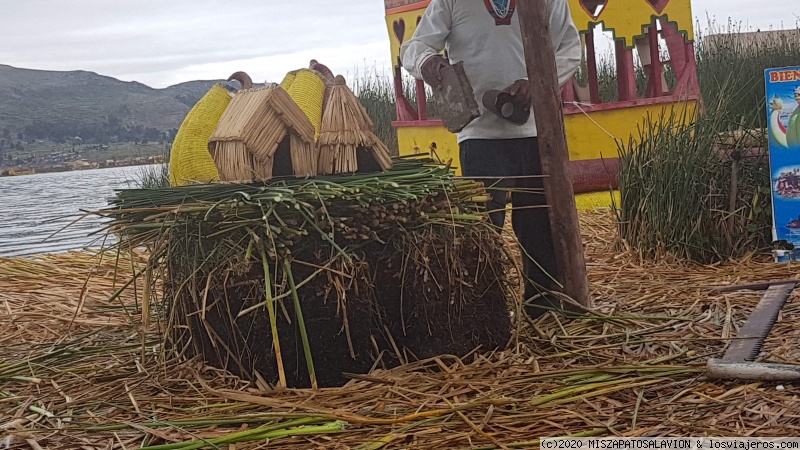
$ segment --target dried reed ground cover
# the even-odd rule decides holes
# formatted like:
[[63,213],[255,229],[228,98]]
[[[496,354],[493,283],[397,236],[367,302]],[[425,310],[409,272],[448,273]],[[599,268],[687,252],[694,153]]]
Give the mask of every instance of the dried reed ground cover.
[[[458,360],[446,357],[363,376],[338,389],[268,392],[196,363],[158,362],[156,322],[142,335],[133,289],[125,290],[117,302],[108,299],[131,273],[114,273],[115,261],[106,257],[99,266],[97,256],[86,252],[42,257],[40,261],[0,258],[0,447],[9,448],[130,448],[203,438],[222,448],[535,448],[538,437],[569,434],[797,436],[800,432],[800,386],[752,382],[709,382],[702,375],[705,358],[718,357],[761,295],[749,292],[714,294],[703,286],[794,277],[797,265],[775,265],[765,258],[751,258],[710,266],[641,262],[630,252],[614,252],[615,226],[607,212],[582,213],[592,293],[600,312],[617,317],[571,320],[545,318],[523,331],[508,351],[485,358]],[[765,345],[766,360],[796,364],[800,358],[800,329],[796,326],[799,310],[795,293]],[[301,429],[312,434],[266,440],[257,437],[298,433],[298,424],[333,425]],[[223,445],[221,439],[251,441]],[[143,265],[141,257],[124,265]],[[265,431],[277,422],[279,431]]]

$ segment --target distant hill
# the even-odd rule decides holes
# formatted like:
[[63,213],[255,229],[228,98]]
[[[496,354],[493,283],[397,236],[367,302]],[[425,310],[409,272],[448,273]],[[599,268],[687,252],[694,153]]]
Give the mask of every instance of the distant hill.
[[216,83],[224,80],[191,81],[162,89],[155,89],[137,82],[128,82],[86,71],[50,71],[22,69],[0,64],[0,132],[4,129],[20,132],[37,121],[41,124],[57,124],[59,128],[79,130],[87,130],[109,122],[109,117],[124,127],[154,128],[163,131],[178,128],[189,109]]

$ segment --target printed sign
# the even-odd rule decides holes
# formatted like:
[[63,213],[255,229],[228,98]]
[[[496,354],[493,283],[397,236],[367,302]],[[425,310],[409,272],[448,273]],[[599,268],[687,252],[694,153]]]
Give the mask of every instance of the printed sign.
[[772,190],[773,240],[779,242],[784,241],[794,246],[796,250],[775,250],[776,261],[781,262],[800,259],[800,67],[766,69],[766,88],[770,163]]

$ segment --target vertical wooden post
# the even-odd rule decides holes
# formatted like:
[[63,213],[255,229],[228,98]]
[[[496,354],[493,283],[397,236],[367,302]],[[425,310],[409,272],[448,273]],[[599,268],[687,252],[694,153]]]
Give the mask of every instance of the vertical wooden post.
[[573,80],[569,81],[562,89],[561,94],[562,101],[565,103],[570,103],[574,102],[578,100],[576,94]]
[[537,124],[541,163],[543,168],[545,193],[549,206],[549,215],[556,258],[559,269],[558,279],[564,287],[564,293],[581,305],[589,306],[588,281],[576,205],[570,172],[562,105],[559,96],[559,85],[554,51],[550,33],[549,14],[546,0],[518,0],[517,3],[528,76],[533,99],[533,112]]
[[425,86],[425,82],[422,80],[416,80],[416,94],[418,118],[420,120],[428,120],[427,111],[427,95]]
[[648,35],[650,46],[650,60],[652,87],[653,90],[652,97],[659,97],[664,95],[662,77],[662,66],[660,58],[658,20],[655,16],[652,20]]
[[396,103],[397,120],[402,121],[413,121],[418,119],[417,113],[410,102],[405,96],[403,91],[402,80],[401,67],[399,64],[395,67],[394,88]]
[[633,54],[631,49],[626,49],[623,41],[617,41],[615,45],[616,49],[617,72],[618,82],[618,100],[621,101],[635,100],[637,97],[637,91],[635,70]]
[[675,72],[677,78],[682,78],[687,67],[689,58],[695,55],[686,53],[686,41],[683,35],[678,31],[676,23],[663,21],[662,24],[662,30],[661,34],[666,42],[667,48],[669,55],[670,63]]
[[594,27],[593,25],[585,36],[586,49],[587,55],[588,83],[591,103],[596,104],[601,103],[599,92],[599,85],[594,36]]

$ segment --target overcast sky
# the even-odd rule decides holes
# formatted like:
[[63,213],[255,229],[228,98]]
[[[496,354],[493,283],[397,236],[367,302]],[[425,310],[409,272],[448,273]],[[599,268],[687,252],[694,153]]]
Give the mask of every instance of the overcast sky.
[[[315,58],[326,64],[336,73],[351,76],[355,73],[376,70],[383,75],[389,75],[389,40],[385,24],[382,0],[244,0],[223,2],[202,0],[0,0],[0,63],[25,68],[52,70],[87,70],[129,81],[134,80],[159,88],[189,80],[225,78],[234,71],[245,70],[256,82],[271,81],[279,82],[288,71],[307,66],[310,59]],[[795,27],[800,13],[800,0],[770,1],[738,0],[693,0],[693,13],[704,28],[707,14],[726,24],[729,18],[747,27],[764,29]]]

